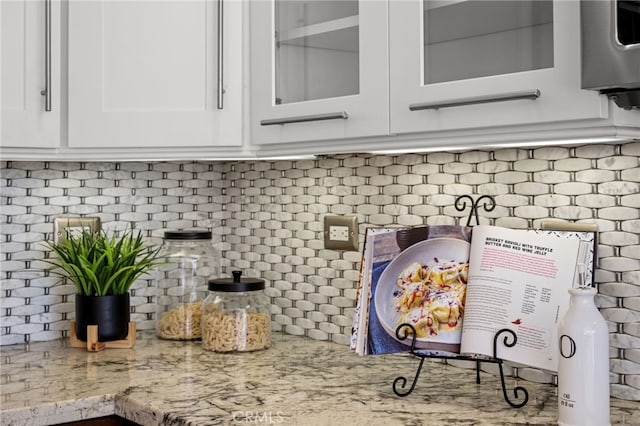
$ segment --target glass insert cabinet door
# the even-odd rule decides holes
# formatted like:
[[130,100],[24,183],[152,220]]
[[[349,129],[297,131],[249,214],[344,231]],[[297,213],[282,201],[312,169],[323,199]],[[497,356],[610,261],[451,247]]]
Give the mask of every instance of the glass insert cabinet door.
[[[258,0],[251,2],[251,45],[252,137],[256,143],[272,143],[302,140],[382,134],[388,132],[388,79],[386,2],[365,0],[280,0],[272,1]],[[372,120],[367,124],[367,114],[372,112]]]
[[554,64],[553,34],[554,30],[553,9],[553,1],[548,0],[488,1],[433,1],[425,0],[423,8],[424,29],[423,34],[423,84],[430,84],[528,71],[538,69],[552,68]]
[[280,104],[355,95],[360,91],[359,77],[360,39],[358,19],[359,4],[357,0],[337,1],[319,1],[275,1],[275,36],[274,45],[275,93],[274,104]]
[[580,1],[573,0],[399,0],[389,2],[390,40],[390,88],[391,132],[409,132],[429,130],[443,130],[547,122],[569,119],[590,118],[601,115],[601,102],[597,94],[580,90]]

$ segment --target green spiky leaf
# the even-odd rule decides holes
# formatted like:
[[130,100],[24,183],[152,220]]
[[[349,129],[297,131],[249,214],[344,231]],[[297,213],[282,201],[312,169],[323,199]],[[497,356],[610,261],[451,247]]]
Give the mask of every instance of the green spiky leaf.
[[135,281],[145,273],[150,271],[161,264],[157,260],[160,247],[154,249],[146,245],[140,232],[130,230],[123,232],[119,235],[115,233],[110,236],[104,231],[95,232],[84,228],[79,234],[70,236],[59,244],[45,242],[55,256],[46,261],[55,267],[53,272],[68,278],[75,284],[78,294],[83,295],[111,295],[126,294]]

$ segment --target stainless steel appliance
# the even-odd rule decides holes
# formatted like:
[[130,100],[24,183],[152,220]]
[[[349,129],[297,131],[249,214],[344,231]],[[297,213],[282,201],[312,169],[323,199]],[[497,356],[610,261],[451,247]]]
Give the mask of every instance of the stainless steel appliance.
[[593,89],[609,95],[614,99],[617,105],[625,109],[640,108],[640,0],[581,0],[582,37],[582,87],[586,89]]

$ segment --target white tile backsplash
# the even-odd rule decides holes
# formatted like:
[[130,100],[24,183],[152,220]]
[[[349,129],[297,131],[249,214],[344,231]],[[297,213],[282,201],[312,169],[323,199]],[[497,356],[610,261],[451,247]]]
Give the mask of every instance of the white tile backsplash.
[[[52,238],[54,218],[60,215],[98,215],[106,227],[137,226],[153,243],[160,243],[165,229],[197,227],[211,229],[223,254],[226,270],[239,267],[247,275],[266,279],[275,327],[289,333],[348,345],[360,256],[358,252],[325,251],[321,238],[324,214],[358,214],[361,238],[367,226],[464,223],[467,213],[458,211],[452,206],[457,195],[494,195],[497,206],[492,212],[480,212],[480,222],[516,228],[536,227],[543,218],[597,221],[600,231],[600,263],[596,276],[599,286],[598,304],[611,328],[612,396],[633,400],[640,392],[640,152],[640,143],[490,150],[394,155],[332,155],[304,161],[176,162],[148,163],[2,162],[0,173],[0,244],[2,289],[0,345],[64,338],[74,314],[74,287],[45,272],[43,240]],[[132,290],[132,315],[140,330],[154,328],[154,281],[148,277],[137,281]],[[513,373],[523,379],[553,383],[553,374],[530,369],[515,368]]]

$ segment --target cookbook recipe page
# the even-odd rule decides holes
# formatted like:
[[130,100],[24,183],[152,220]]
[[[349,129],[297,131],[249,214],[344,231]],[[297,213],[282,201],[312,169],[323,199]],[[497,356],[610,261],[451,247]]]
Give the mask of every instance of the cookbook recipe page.
[[502,334],[497,344],[497,357],[552,371],[557,371],[557,343],[556,330],[557,324],[568,307],[570,298],[567,290],[573,286],[580,241],[576,239],[536,233],[530,230],[514,230],[491,226],[477,226],[473,229],[461,352],[493,356],[493,338],[500,329],[508,328],[516,333],[517,343],[512,348],[504,347]]

